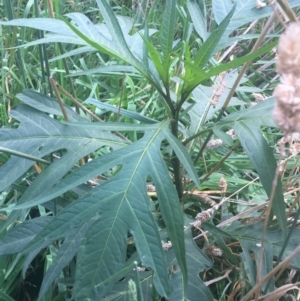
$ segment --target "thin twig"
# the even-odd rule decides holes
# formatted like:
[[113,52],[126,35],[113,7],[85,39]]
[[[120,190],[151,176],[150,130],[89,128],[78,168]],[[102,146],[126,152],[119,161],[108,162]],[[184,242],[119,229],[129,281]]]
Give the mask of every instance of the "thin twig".
[[70,99],[74,104],[78,106],[84,111],[88,114],[95,119],[100,122],[104,122],[104,120],[103,120],[96,115],[84,106],[68,92],[56,82],[56,85],[59,91]]
[[[218,61],[218,63],[221,63],[230,53],[235,47],[238,43],[238,41],[237,41],[223,53],[221,57]],[[252,22],[248,28],[241,34],[243,35],[249,32],[251,28],[252,29],[258,22],[258,20],[256,20]]]
[[[56,82],[55,83],[57,88],[60,92],[66,96],[76,105],[95,119],[100,122],[104,122],[104,121],[88,109],[84,106],[69,93]],[[121,138],[129,142],[132,142],[120,133],[116,131],[114,133]]]
[[276,1],[277,3],[288,17],[291,22],[297,22],[297,17],[294,12],[291,8],[286,0],[278,0]]
[[[258,210],[258,207],[260,210],[262,205],[264,206],[262,207],[266,206],[266,204],[262,204],[255,207],[245,211],[235,216],[234,217],[223,222],[216,226],[219,227],[223,226],[226,224],[231,223],[236,220],[241,218],[241,217],[249,214],[250,213]],[[238,190],[234,192],[234,193],[227,197],[222,199],[222,201],[214,206],[214,209],[215,211],[219,209],[221,205],[222,205],[227,201],[229,200],[235,195],[251,184],[259,179],[258,177],[249,182]],[[203,236],[202,234],[199,235],[194,237],[194,241],[195,240]]]
[[203,179],[201,179],[200,183],[202,183],[224,162],[233,152],[234,151],[240,146],[240,143],[237,143],[237,144],[233,146],[231,150],[214,166],[209,172],[210,173],[207,173]]
[[259,297],[259,300],[279,300],[277,299],[283,295],[283,294],[292,289],[297,289],[299,292],[299,288],[300,282],[295,282],[297,283],[286,284],[282,286],[279,287],[272,292],[270,293]]
[[[63,114],[65,120],[68,121],[69,121],[69,119],[67,113],[65,109],[64,104],[60,96],[59,92],[57,88],[57,84],[53,77],[51,76],[49,79],[56,96],[56,97],[58,101]],[[84,157],[80,159],[81,165],[84,165],[85,163]]]
[[120,99],[118,109],[117,118],[117,122],[119,121],[120,113],[121,108],[123,99],[124,89],[125,73],[124,71],[123,76],[121,80],[121,88]]
[[59,103],[62,113],[64,117],[65,121],[69,121],[69,119],[67,113],[65,109],[64,104],[62,100],[56,85],[57,84],[53,77],[51,77],[53,76],[49,77],[49,80],[54,91],[57,99]]
[[209,281],[204,282],[205,285],[208,286],[221,280],[225,278],[230,282],[231,282],[229,278],[229,275],[232,270],[233,269],[230,269],[226,271],[224,275],[216,278]]

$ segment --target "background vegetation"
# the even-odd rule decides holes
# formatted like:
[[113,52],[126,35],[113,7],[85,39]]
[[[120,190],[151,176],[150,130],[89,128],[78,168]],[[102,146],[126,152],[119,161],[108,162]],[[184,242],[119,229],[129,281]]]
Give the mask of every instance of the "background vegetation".
[[0,205],[0,300],[224,300],[299,300],[299,231],[298,166],[299,138],[292,136],[283,152],[278,150],[281,133],[274,123],[272,115],[275,100],[272,93],[279,80],[275,67],[276,44],[286,22],[294,21],[299,11],[299,1],[291,0],[288,5],[283,1],[271,5],[247,0],[217,0],[119,1],[91,0],[0,1],[1,98],[0,103]]

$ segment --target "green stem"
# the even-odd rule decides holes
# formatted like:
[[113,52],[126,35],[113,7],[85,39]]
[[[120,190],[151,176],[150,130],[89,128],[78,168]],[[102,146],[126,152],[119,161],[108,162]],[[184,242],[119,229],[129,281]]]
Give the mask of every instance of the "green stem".
[[211,131],[211,128],[208,128],[204,130],[198,132],[186,139],[182,142],[184,146],[185,145],[186,145],[191,141],[207,132]]
[[[194,164],[196,164],[203,152],[212,135],[213,135],[213,130],[210,130],[207,137],[206,138],[198,153],[197,154],[195,159],[194,160]],[[220,120],[225,110],[224,106],[220,111],[218,117],[217,115],[217,119],[216,122]]]
[[[172,164],[173,166],[174,180],[178,196],[180,200],[182,199],[183,191],[180,163],[180,162],[175,153],[173,152]],[[171,128],[172,134],[176,137],[178,137],[178,124],[179,116],[178,112],[175,112],[176,114],[175,118],[171,121]]]
[[240,143],[237,141],[233,146],[231,150],[214,166],[204,177],[204,178],[201,179],[200,184],[207,180],[211,175],[211,174],[217,170],[233,152],[239,147],[240,147]]

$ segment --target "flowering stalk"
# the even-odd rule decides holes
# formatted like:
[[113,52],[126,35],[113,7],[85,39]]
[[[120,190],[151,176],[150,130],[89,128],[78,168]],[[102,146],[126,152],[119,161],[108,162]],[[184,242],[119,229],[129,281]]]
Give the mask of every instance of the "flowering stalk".
[[300,42],[299,38],[300,32],[300,22],[295,23],[291,23],[286,30],[280,37],[278,48],[278,58],[276,64],[276,70],[281,76],[281,82],[275,89],[273,94],[276,98],[276,102],[273,114],[274,119],[278,126],[283,132],[286,135],[291,133],[300,131]]

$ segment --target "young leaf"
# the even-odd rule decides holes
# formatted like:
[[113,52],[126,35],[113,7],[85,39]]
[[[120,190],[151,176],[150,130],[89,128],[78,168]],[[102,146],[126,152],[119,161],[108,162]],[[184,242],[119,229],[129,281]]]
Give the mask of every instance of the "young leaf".
[[206,71],[203,69],[195,66],[189,62],[185,60],[185,64],[187,68],[192,70],[188,73],[186,73],[183,90],[183,98],[185,98],[201,83],[213,76],[237,67],[262,55],[268,52],[277,45],[277,41],[267,44],[266,45],[255,51],[242,57],[236,59],[231,62],[219,65],[220,66],[212,67],[210,70]]
[[146,39],[147,38],[142,36],[143,40],[144,40],[144,44],[155,67],[161,79],[165,85],[168,83],[168,73],[166,76],[165,67],[162,62],[162,58],[160,54],[156,49],[151,43],[151,42]]
[[116,16],[115,16],[106,0],[96,0],[97,4],[104,19],[107,27],[112,37],[113,41],[116,45],[120,53],[126,58],[127,58],[126,61],[135,63],[134,64],[134,65],[138,65],[143,69],[144,69],[142,65],[138,62],[129,49],[129,48],[124,38],[123,33],[117,20]]
[[161,34],[160,38],[162,51],[163,54],[162,59],[162,64],[164,69],[164,74],[163,78],[166,78],[165,84],[167,85],[165,89],[168,89],[169,81],[169,73],[171,57],[172,45],[173,45],[175,28],[176,22],[176,0],[170,0],[165,2],[165,7],[163,17],[163,22],[161,30]]
[[217,46],[224,32],[227,27],[235,9],[235,4],[227,16],[215,31],[209,35],[209,36],[203,44],[198,52],[195,56],[194,62],[192,64],[189,56],[189,52],[185,59],[185,63],[186,73],[183,87],[182,91],[183,99],[185,99],[198,84],[211,77],[202,69],[212,56],[214,52],[214,50]]
[[193,23],[195,30],[201,39],[204,41],[206,40],[208,35],[207,30],[206,18],[204,16],[198,5],[196,0],[187,0],[187,7]]
[[201,68],[205,66],[205,65],[213,55],[214,51],[222,37],[232,17],[236,7],[234,4],[231,10],[226,17],[220,24],[216,30],[211,33],[207,39],[203,44],[197,54],[196,54],[194,62],[195,66],[199,66]]
[[[69,22],[65,20],[66,24],[84,41],[95,49],[101,52],[117,57],[122,60],[128,63],[132,66],[141,74],[151,82],[162,95],[164,94],[160,86],[159,80],[157,74],[153,68],[148,68],[148,66],[144,66],[131,52],[127,44],[125,46],[124,43],[126,42],[124,38],[121,30],[117,30],[117,34],[114,29],[113,33],[114,33],[113,37],[117,36],[118,38],[119,46],[114,40],[112,41],[106,39],[102,39],[101,42],[81,33],[80,29],[75,26]],[[109,6],[107,8],[107,4],[103,7],[108,10],[104,15],[104,18],[114,18],[113,23],[117,22],[117,20]],[[147,73],[149,69],[152,73]],[[107,25],[111,24],[110,20]],[[129,38],[128,41],[133,40]],[[98,0],[99,4],[101,2]],[[102,3],[106,3],[105,1]]]
[[278,42],[274,41],[267,44],[268,45],[263,46],[257,50],[250,53],[244,56],[235,59],[231,62],[226,63],[212,68],[207,73],[211,76],[218,74],[224,71],[227,71],[233,68],[235,68],[241,65],[258,57],[269,52],[276,46]]

